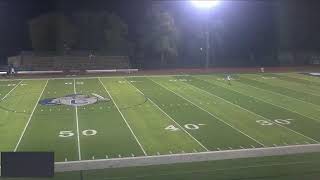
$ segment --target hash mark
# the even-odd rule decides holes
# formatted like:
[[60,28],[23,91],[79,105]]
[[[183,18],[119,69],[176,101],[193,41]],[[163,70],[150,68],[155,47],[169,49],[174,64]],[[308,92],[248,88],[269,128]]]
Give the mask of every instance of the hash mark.
[[118,157],[121,158],[122,157],[119,153]]
[[273,146],[277,147],[277,144],[273,144]]
[[108,159],[108,155],[104,156],[107,158],[105,159]]
[[196,152],[194,153],[199,152],[195,149],[193,149],[193,152]]
[[157,151],[157,155],[160,155],[159,151],[158,153]]
[[172,154],[172,151],[169,151],[170,154]]
[[231,150],[234,148],[230,147],[228,148]]
[[255,148],[255,146],[251,145],[252,148]]
[[95,158],[93,155],[92,157],[93,161]]
[[218,151],[222,150],[219,148],[218,148],[217,147]]
[[242,149],[244,149],[244,147],[242,146],[239,147]]
[[136,156],[132,153],[131,156],[134,157]]

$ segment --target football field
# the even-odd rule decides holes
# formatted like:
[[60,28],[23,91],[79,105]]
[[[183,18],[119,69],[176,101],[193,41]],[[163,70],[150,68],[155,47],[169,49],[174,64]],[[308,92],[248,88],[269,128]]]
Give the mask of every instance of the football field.
[[54,151],[56,162],[147,156],[241,149],[284,146],[304,144],[320,144],[320,78],[296,73],[289,73],[269,74],[232,74],[229,82],[223,74],[196,75],[140,76],[73,78],[9,80],[0,80],[0,151]]

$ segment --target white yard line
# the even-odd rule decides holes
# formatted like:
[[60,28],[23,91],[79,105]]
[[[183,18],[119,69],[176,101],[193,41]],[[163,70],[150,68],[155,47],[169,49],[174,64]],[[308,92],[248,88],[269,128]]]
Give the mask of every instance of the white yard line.
[[[78,112],[78,108],[76,105],[75,108],[76,122],[77,132],[77,136],[78,152],[78,157],[80,161],[82,159],[81,154],[81,150],[79,130],[79,123]],[[77,94],[76,89],[76,83],[74,78],[73,80],[74,90],[74,94]]]
[[11,92],[17,88],[23,81],[22,79],[21,81],[12,88],[0,101],[0,102],[4,100],[6,98],[7,98],[8,95],[12,93]]
[[[209,151],[209,149],[208,149],[200,142],[193,136],[187,131],[178,123],[170,116],[155,103],[149,98],[147,99],[154,105],[163,113],[169,118],[181,129],[195,141],[203,148],[207,151]],[[132,83],[126,80],[131,86],[132,86],[140,93],[144,96],[145,96],[140,90],[133,85],[132,84]]]
[[[289,130],[306,138],[313,141],[313,142],[320,143],[320,142],[312,138],[302,134],[292,129],[282,125],[278,123],[274,123],[277,124],[277,125]],[[265,101],[259,98],[257,98],[253,96],[247,95],[249,94],[244,94],[240,92],[233,89],[229,89],[231,90],[241,94],[252,98],[257,99],[266,103],[276,106],[276,105],[273,104]],[[255,114],[257,113],[255,113],[253,112],[243,108],[241,106],[235,105],[249,112],[251,112]],[[263,118],[269,120],[271,122],[272,122],[271,120],[265,117],[258,114],[256,115],[258,115]],[[206,80],[202,80],[207,82],[211,84],[213,83],[211,82]],[[221,87],[223,87],[217,84],[213,84]],[[212,93],[207,92],[210,94]],[[226,99],[225,101],[227,101]]]
[[110,97],[114,104],[120,114],[122,118],[125,122],[131,133],[136,141],[140,147],[145,156],[147,156],[147,154],[143,147],[136,136],[129,124],[124,116],[120,110],[118,106],[109,92],[103,83],[100,78],[98,78],[100,83],[101,83],[103,87]]
[[[314,94],[311,92],[306,92],[301,89],[302,90],[298,90],[294,88],[291,88],[277,84],[271,85],[269,83],[265,83],[266,82],[261,81],[261,79],[256,79],[256,81],[259,81],[257,82],[268,84],[266,85],[273,86],[283,88],[295,91],[296,92],[304,93],[307,94],[316,96],[320,96],[320,95],[316,94]],[[294,82],[288,82],[290,83],[297,84],[293,86],[298,86],[300,85]],[[251,80],[253,80],[253,77],[244,77]],[[285,81],[283,80],[279,79],[282,81]],[[257,78],[259,78],[258,76]]]
[[31,114],[30,115],[26,125],[25,126],[23,131],[15,147],[14,152],[16,152],[24,135],[27,128],[28,127],[34,113],[40,99],[41,98],[44,91],[48,83],[48,80],[47,80],[45,85],[36,102],[33,109]]
[[206,112],[210,115],[218,120],[223,123],[227,125],[237,131],[254,141],[259,144],[263,146],[264,148],[265,146],[265,145],[259,141],[250,136],[237,128],[228,123],[224,121],[218,117],[214,115],[208,111],[197,105],[191,101],[187,99],[181,95],[173,91],[151,79],[149,80],[151,80],[157,84],[168,90],[173,93],[187,101],[197,107]]
[[273,94],[275,94],[286,97],[292,99],[294,99],[301,102],[310,104],[314,106],[318,106],[316,107],[320,108],[320,105],[314,104],[310,102],[305,101],[300,99],[298,99],[294,97],[289,96],[276,92],[270,90],[264,89],[258,87],[252,86],[252,85],[240,82],[239,83],[252,87],[256,89],[258,89],[269,92]]
[[[311,105],[319,107],[320,110],[320,106],[315,104],[304,101],[288,96],[278,93],[268,90],[263,89],[247,84],[241,83],[240,81],[240,83],[251,87],[256,89],[266,91],[271,93],[280,95],[286,97],[298,100],[298,101],[311,104]],[[312,119],[319,122],[319,120],[313,118],[305,115],[301,114],[300,113],[293,110],[291,110],[287,108],[277,105],[274,106],[276,106],[287,110],[298,114],[305,117]],[[320,111],[317,109],[316,109],[316,110]]]

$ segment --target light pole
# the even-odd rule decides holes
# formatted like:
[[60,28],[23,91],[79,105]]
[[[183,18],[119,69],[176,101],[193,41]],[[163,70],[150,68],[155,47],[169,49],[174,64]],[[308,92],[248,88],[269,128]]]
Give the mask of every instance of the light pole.
[[205,68],[208,68],[210,63],[210,29],[209,25],[210,17],[210,10],[219,4],[219,1],[217,0],[192,0],[191,3],[196,7],[202,10],[207,11],[206,16],[207,16],[205,28],[206,47],[206,57]]

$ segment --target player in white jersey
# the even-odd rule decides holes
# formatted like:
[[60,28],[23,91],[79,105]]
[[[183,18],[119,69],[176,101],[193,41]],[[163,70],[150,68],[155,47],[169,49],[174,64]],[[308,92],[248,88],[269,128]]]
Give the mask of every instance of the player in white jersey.
[[231,79],[232,81],[231,75],[227,75],[227,78],[226,79],[228,80],[228,84],[231,85]]

